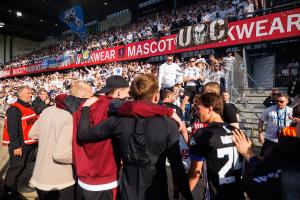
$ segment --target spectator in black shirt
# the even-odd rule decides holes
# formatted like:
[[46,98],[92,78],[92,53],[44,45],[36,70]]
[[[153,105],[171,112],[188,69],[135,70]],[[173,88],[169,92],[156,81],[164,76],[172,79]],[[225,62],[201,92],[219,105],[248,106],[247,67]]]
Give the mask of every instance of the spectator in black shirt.
[[[235,127],[238,127],[238,120],[236,107],[232,106],[232,104],[230,104],[224,103],[223,108],[223,115],[222,115],[224,122],[225,122]],[[211,92],[220,95],[221,93],[220,85],[216,82],[210,82],[206,84],[205,85],[202,93],[207,93]]]
[[222,94],[224,101],[224,110],[223,117],[224,121],[235,127],[235,128],[239,128],[239,122],[238,124],[239,118],[239,113],[238,109],[234,103],[230,102],[230,95],[228,91],[224,91]]
[[[173,108],[173,111],[176,111],[176,113],[180,118],[182,121],[184,118],[184,116],[181,108],[173,104],[175,101],[175,95],[173,91],[169,89],[165,89],[162,91],[162,95],[161,97],[163,106],[164,105],[165,105],[170,108]],[[188,145],[189,138],[187,129],[184,123],[183,126],[181,128],[181,132],[182,136],[184,139],[185,143],[187,143]]]
[[36,113],[37,114],[39,115],[44,109],[52,105],[53,105],[53,103],[49,97],[48,92],[44,89],[40,89],[38,92],[38,96],[36,97],[32,103],[32,106]]
[[[123,172],[121,184],[121,198],[127,200],[142,200],[155,199],[162,200],[169,199],[168,194],[167,178],[165,162],[167,157],[171,165],[172,172],[175,182],[185,199],[192,199],[192,195],[188,184],[188,180],[183,166],[181,160],[179,145],[179,133],[178,128],[175,122],[165,117],[153,117],[141,118],[132,116],[128,117],[111,117],[106,121],[91,128],[89,122],[89,107],[96,99],[89,99],[83,105],[78,132],[78,142],[93,142],[100,141],[104,139],[111,138],[119,144],[123,163]],[[159,100],[159,92],[158,83],[154,75],[149,74],[138,76],[132,83],[130,89],[130,93],[133,97],[135,101],[142,101],[156,104]]]
[[168,89],[164,89],[162,92],[162,97],[161,95],[162,103],[162,104],[168,106],[166,107],[174,108],[172,109],[176,110],[177,115],[182,119],[180,120],[184,120],[184,117],[183,112],[180,107],[179,107],[175,105],[174,104],[175,101],[174,96],[174,92],[172,90]]

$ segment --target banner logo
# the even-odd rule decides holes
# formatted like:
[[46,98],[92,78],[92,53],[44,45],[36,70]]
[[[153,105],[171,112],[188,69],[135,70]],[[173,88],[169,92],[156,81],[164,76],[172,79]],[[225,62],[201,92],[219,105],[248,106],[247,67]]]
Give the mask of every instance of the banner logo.
[[210,23],[196,24],[198,25],[193,26],[189,26],[179,30],[178,34],[177,35],[177,40],[176,44],[177,48],[183,48],[196,46],[225,40],[227,38],[228,26],[228,22],[221,19],[217,19]]
[[89,52],[91,51],[87,50],[82,53],[82,57],[83,61],[89,60],[90,58],[91,53]]
[[60,20],[69,26],[70,29],[76,33],[81,37],[84,37],[86,32],[85,25],[84,27],[84,22],[83,13],[81,5],[76,5],[61,13],[59,17]]

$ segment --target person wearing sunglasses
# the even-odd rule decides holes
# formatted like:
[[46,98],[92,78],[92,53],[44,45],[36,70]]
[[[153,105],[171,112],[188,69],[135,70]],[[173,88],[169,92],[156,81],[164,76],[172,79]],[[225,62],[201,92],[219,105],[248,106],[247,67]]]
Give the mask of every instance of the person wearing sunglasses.
[[276,88],[272,88],[272,92],[271,92],[270,96],[269,96],[264,100],[263,104],[265,107],[266,108],[270,107],[271,106],[276,105],[276,99],[277,97],[280,93],[278,89]]
[[[289,97],[285,94],[278,94],[276,100],[276,105],[271,106],[265,109],[263,113],[261,114],[258,125],[259,137],[260,142],[264,144],[263,145],[261,152],[261,156],[265,156],[270,153],[270,152],[278,142],[278,137],[280,134],[283,128],[290,126],[292,122],[292,115],[293,109],[287,105],[289,101]],[[263,131],[263,128],[264,122],[267,122],[265,134]]]
[[189,59],[189,64],[187,67],[184,71],[183,81],[185,82],[185,90],[184,97],[181,108],[184,110],[185,110],[185,106],[189,101],[192,102],[194,97],[198,92],[197,88],[200,84],[199,80],[200,80],[201,75],[200,73],[200,69],[196,66],[195,61],[197,60],[193,57]]

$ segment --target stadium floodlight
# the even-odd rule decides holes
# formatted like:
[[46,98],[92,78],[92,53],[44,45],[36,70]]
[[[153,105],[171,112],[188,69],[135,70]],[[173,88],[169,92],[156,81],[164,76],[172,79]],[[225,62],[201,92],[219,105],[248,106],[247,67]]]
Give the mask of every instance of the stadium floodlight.
[[5,25],[5,23],[1,22],[0,23],[0,28],[3,28]]
[[18,17],[22,17],[22,12],[18,11],[16,13],[17,18]]

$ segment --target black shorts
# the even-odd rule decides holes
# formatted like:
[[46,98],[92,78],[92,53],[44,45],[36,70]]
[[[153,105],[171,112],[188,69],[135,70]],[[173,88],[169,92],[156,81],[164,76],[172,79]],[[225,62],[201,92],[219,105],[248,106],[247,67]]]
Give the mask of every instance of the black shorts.
[[110,190],[98,191],[90,191],[83,188],[78,185],[77,188],[77,199],[80,200],[100,200],[98,199],[105,200],[112,200],[119,199],[117,196],[119,195],[117,189],[119,188],[108,189]]

